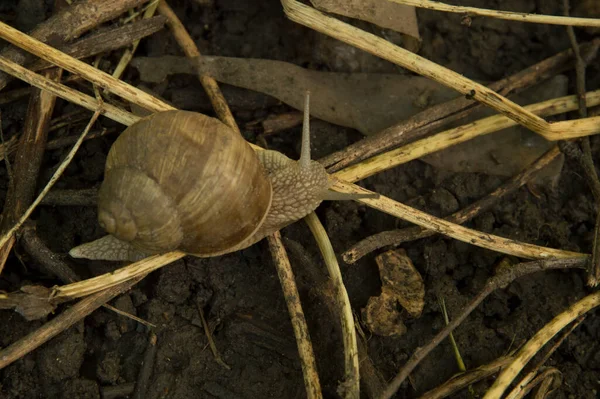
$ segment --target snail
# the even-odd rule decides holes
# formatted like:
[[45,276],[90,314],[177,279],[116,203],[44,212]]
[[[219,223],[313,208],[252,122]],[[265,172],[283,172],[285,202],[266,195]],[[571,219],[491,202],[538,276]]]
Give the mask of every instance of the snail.
[[217,119],[196,112],[177,110],[158,112],[143,118],[126,128],[110,148],[105,167],[104,179],[98,193],[98,223],[108,234],[96,240],[75,247],[68,253],[75,258],[117,261],[134,261],[153,255],[177,250],[198,257],[218,256],[246,248],[314,211],[325,200],[349,200],[373,196],[369,194],[344,194],[329,190],[332,182],[322,165],[310,158],[309,97],[307,92],[305,100],[300,160],[295,161],[276,151],[260,149],[254,150],[239,134]]

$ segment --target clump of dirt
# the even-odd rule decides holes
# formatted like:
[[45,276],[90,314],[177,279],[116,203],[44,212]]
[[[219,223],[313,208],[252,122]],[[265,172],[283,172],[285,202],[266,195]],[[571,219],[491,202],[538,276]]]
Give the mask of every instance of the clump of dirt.
[[[279,282],[265,241],[237,253],[205,260],[187,257],[153,273],[110,305],[155,324],[157,351],[147,398],[304,397],[304,384],[294,336]],[[99,398],[130,391],[136,381],[148,342],[148,329],[103,307],[35,351],[0,371],[0,397],[9,399],[43,397]],[[275,59],[323,70],[357,68],[366,71],[397,72],[397,67],[357,50],[358,63],[351,68],[335,57],[342,45],[287,20],[278,1],[219,1],[204,7],[201,1],[168,1],[192,35],[202,54]],[[564,27],[475,18],[466,26],[461,15],[419,10],[418,15],[423,42],[420,54],[469,77],[489,81],[509,75],[569,47]],[[425,306],[420,317],[404,321],[408,331],[400,337],[369,336],[368,354],[387,381],[392,377],[417,348],[424,345],[445,325],[437,298],[442,296],[452,319],[482,287],[503,255],[440,236],[435,236],[401,245],[425,280]],[[541,272],[521,279],[492,295],[453,333],[468,369],[491,361],[524,343],[554,316],[588,293],[584,271]],[[577,167],[567,162],[556,185],[530,191],[526,186],[508,196],[465,226],[516,240],[567,250],[590,252],[596,213],[592,197]],[[447,215],[485,196],[505,179],[473,173],[451,173],[417,160],[364,180],[365,187],[437,216]],[[283,230],[309,325],[325,397],[337,397],[338,384],[343,378],[342,344],[339,326],[314,294],[315,282],[327,280],[318,249],[305,223],[299,222]],[[600,356],[598,311],[594,311],[565,341],[546,364],[560,370],[564,380],[554,398],[595,398],[599,389]],[[317,210],[338,254],[369,234],[410,224],[352,202],[326,202]],[[34,215],[38,233],[53,251],[64,255],[72,246],[100,237],[103,233],[96,220],[95,207],[42,207]],[[420,364],[397,397],[415,398],[459,372],[450,343],[445,340]],[[86,141],[57,188],[87,188],[100,185],[106,155],[115,136]],[[254,130],[243,127],[252,120],[290,110],[265,95],[223,85],[223,90],[247,139],[257,139]],[[340,264],[351,303],[358,315],[371,296],[379,296],[381,285],[373,254],[352,265]],[[192,76],[177,76],[151,88],[179,107],[212,114],[211,106],[198,80]],[[49,286],[60,282],[41,276],[37,265],[17,248],[0,276],[0,290],[12,291],[31,280]],[[358,140],[360,133],[316,120],[312,123],[314,158],[319,158]],[[43,321],[28,322],[12,311],[2,310],[0,314],[0,345],[4,348],[42,325]],[[464,5],[537,13],[562,14],[560,2],[478,0]],[[1,2],[0,18],[17,27],[33,26],[39,15],[49,15],[49,6],[27,17],[18,5],[31,2]],[[181,54],[168,29],[142,41],[138,55]],[[2,106],[2,130],[8,139],[22,128],[27,99]],[[269,146],[297,159],[299,151],[299,127],[267,138]],[[117,266],[101,262],[71,262],[82,277],[106,273]],[[47,152],[40,181],[46,181],[68,149]],[[198,311],[202,308],[226,368],[214,360]],[[588,89],[596,89],[600,83],[598,66],[589,66]],[[3,202],[9,179],[4,165],[0,169],[0,197]],[[59,100],[56,115],[78,109]],[[594,159],[600,162],[600,142],[592,136]],[[472,387],[479,394],[493,381],[487,379]],[[141,83],[134,72],[128,71],[124,78],[135,85]],[[570,89],[573,93],[574,75],[570,73]],[[120,126],[103,119],[104,126]]]

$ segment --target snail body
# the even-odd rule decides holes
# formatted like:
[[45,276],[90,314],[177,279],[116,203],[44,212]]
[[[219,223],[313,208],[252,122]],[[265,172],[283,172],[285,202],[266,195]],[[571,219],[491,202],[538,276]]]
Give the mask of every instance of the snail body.
[[254,150],[240,135],[218,120],[198,113],[178,110],[159,112],[141,119],[126,129],[113,144],[107,158],[104,178],[98,195],[98,222],[109,234],[99,239],[73,248],[70,252],[71,257],[107,260],[138,260],[147,256],[176,250],[199,257],[216,256],[246,248],[278,230],[308,215],[325,199],[355,199],[357,195],[343,196],[329,191],[331,182],[324,168],[317,162],[310,160],[310,148],[308,126],[308,99],[307,95],[303,133],[301,160],[295,161],[278,152],[269,150]]

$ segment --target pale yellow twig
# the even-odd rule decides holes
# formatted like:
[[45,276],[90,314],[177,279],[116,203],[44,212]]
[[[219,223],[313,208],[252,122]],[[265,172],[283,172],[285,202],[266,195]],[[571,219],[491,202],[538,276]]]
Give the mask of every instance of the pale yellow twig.
[[[0,56],[0,70],[20,79],[36,87],[52,93],[59,97],[71,102],[79,105],[91,111],[97,110],[98,106],[98,101],[93,97],[89,96],[67,86],[49,79],[41,75],[35,73],[14,62]],[[101,113],[113,120],[128,126],[141,118],[108,103],[104,103]]]
[[514,361],[502,371],[492,386],[486,393],[483,399],[497,399],[501,398],[504,392],[516,376],[520,373],[523,368],[539,350],[542,347],[560,331],[569,324],[582,315],[600,305],[600,291],[597,291],[592,294],[585,297],[557,316],[533,336],[520,350],[514,357]]
[[182,252],[175,251],[160,255],[152,256],[111,272],[82,281],[66,285],[54,287],[51,295],[51,299],[63,300],[83,297],[103,290],[134,278],[140,276],[146,275],[166,265],[187,256]]
[[0,38],[4,39],[9,42],[31,53],[68,71],[82,76],[98,86],[115,94],[130,102],[155,112],[159,111],[172,110],[174,108],[157,98],[118,79],[116,79],[110,75],[91,66],[21,32],[0,21]]
[[559,25],[590,27],[600,27],[600,19],[590,18],[567,17],[561,16],[533,14],[477,8],[473,7],[459,6],[450,5],[436,1],[424,0],[387,0],[389,1],[410,6],[427,9],[454,13],[465,14],[469,16],[480,16],[522,22]]
[[340,21],[295,0],[281,0],[286,16],[293,21],[379,57],[447,86],[484,104],[522,125],[550,140],[558,140],[569,134],[573,130],[580,130],[582,135],[600,134],[600,117],[595,117],[550,123],[483,85],[469,79],[460,74],[400,47],[382,38]]
[[[476,137],[492,133],[516,125],[514,121],[502,115],[496,115],[438,133],[436,135],[412,142],[396,149],[375,156],[336,172],[334,176],[344,181],[356,182],[399,165],[447,148],[470,140]],[[547,116],[560,114],[578,109],[578,97],[573,95],[554,99],[530,105],[525,108],[533,113]],[[587,107],[591,107],[600,104],[600,89],[586,94]],[[562,138],[564,139],[579,137],[582,132],[578,130],[574,130]]]
[[344,347],[345,367],[345,376],[341,391],[344,398],[358,399],[360,396],[360,377],[358,351],[355,325],[351,306],[347,292],[345,288],[336,255],[326,231],[314,211],[304,218],[316,240],[321,252],[326,265],[333,288],[337,305],[340,311],[340,319],[342,331]]
[[[539,259],[585,257],[590,255],[539,246],[520,242],[467,228],[463,226],[433,216],[381,195],[376,199],[361,199],[357,201],[373,208],[455,239],[487,249],[506,254],[528,259]],[[347,193],[359,193],[372,194],[373,192],[348,182],[338,181],[331,187],[336,191]]]

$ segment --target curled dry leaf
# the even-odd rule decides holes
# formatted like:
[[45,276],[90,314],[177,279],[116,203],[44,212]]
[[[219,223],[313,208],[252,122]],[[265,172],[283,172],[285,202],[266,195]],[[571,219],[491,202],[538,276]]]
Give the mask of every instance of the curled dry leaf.
[[370,298],[367,305],[362,312],[365,323],[373,333],[384,336],[401,335],[407,330],[402,321],[402,307],[413,318],[419,317],[423,311],[425,290],[423,279],[403,249],[398,249],[386,252],[376,257],[382,283],[382,291],[380,296]]
[[319,10],[362,20],[375,24],[383,28],[387,28],[407,35],[419,40],[420,38],[416,12],[414,7],[391,2],[388,0],[311,0],[314,6]]

